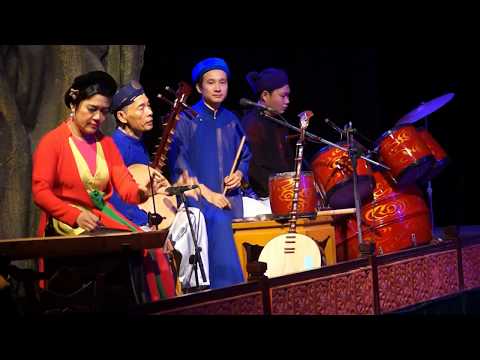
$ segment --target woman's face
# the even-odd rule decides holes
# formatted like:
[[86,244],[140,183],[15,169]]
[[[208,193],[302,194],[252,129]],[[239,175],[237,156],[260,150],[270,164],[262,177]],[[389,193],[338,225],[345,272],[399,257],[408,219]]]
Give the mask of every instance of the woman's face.
[[111,98],[98,94],[80,102],[77,106],[72,108],[74,115],[72,124],[73,126],[73,132],[78,136],[92,135],[96,133],[101,125],[106,119],[111,103]]

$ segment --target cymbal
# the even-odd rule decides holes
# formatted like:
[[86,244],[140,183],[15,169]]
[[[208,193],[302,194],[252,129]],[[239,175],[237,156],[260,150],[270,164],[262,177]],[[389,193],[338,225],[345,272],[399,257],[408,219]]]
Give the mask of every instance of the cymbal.
[[396,126],[408,124],[412,124],[434,112],[446,104],[451,101],[455,94],[453,93],[449,93],[422,104],[415,109],[404,116],[397,122]]

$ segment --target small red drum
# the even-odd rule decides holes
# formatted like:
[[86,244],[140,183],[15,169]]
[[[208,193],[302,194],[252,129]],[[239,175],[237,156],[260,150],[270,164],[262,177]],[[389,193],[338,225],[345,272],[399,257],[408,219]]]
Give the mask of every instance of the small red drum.
[[[269,185],[270,203],[273,216],[277,218],[288,218],[292,208],[293,194],[294,178],[295,172],[286,172],[270,176],[269,179]],[[312,172],[302,172],[300,176],[298,200],[298,217],[312,217],[316,216],[317,197],[315,187],[314,178]]]
[[[363,239],[375,242],[377,255],[386,254],[416,246],[425,244],[430,242],[432,237],[430,220],[428,207],[423,198],[421,191],[414,185],[406,187],[401,190],[395,190],[393,181],[388,176],[376,171],[374,175],[376,184],[373,196],[375,200],[361,208],[362,223],[362,231]],[[351,216],[342,224],[336,224],[337,261],[342,261],[355,259],[359,257],[357,222],[355,216]]]
[[380,161],[391,168],[390,172],[400,186],[412,184],[417,180],[423,177],[426,173],[430,171],[434,163],[434,158],[430,150],[424,142],[414,126],[409,125],[386,131],[377,142],[380,156]]
[[[347,152],[331,146],[327,146],[319,151],[313,158],[311,162],[311,166],[314,172],[316,182],[322,185],[325,192],[327,201],[332,208],[347,208],[355,206],[354,196],[353,171],[353,167]],[[371,198],[374,185],[374,181],[370,167],[364,159],[359,158],[357,162],[358,186],[361,203],[362,202]]]
[[431,169],[421,180],[423,182],[429,181],[435,177],[445,168],[449,161],[448,155],[445,151],[440,145],[433,137],[430,132],[424,128],[418,128],[417,130],[424,143],[425,143],[430,150],[433,155],[435,159],[435,163]]

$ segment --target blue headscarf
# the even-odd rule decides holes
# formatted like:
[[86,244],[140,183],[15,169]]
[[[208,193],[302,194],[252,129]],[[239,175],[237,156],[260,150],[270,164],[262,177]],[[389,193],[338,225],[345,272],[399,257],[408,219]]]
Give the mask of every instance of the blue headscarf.
[[112,100],[111,109],[113,113],[120,110],[124,107],[129,105],[134,102],[137,97],[144,94],[144,90],[138,81],[132,80],[126,85],[120,88],[113,97]]
[[228,78],[230,77],[230,72],[228,66],[224,60],[220,58],[208,58],[203,60],[196,64],[192,71],[192,81],[195,85],[202,76],[202,75],[209,71],[217,69],[222,70],[226,73]]
[[275,90],[281,88],[289,83],[288,76],[286,72],[281,69],[269,68],[264,70],[259,73],[255,72],[251,72],[247,74],[246,79],[255,95],[259,95],[265,90],[270,92]]

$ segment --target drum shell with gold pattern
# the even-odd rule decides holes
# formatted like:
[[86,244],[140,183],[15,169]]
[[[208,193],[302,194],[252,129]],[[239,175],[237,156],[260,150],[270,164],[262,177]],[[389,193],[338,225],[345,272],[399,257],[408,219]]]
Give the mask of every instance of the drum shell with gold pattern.
[[429,148],[424,142],[414,126],[409,125],[396,128],[385,132],[377,142],[380,156],[380,161],[384,164],[390,167],[390,172],[400,186],[413,184],[427,174],[433,166],[435,160]]
[[[294,180],[295,172],[287,172],[285,173],[280,173],[269,177],[269,185],[270,203],[273,216],[277,218],[287,218],[292,210]],[[298,205],[297,212],[299,217],[313,217],[316,215],[317,201],[317,196],[315,188],[314,177],[312,172],[301,172],[299,183]]]
[[[398,188],[389,176],[376,171],[374,175],[376,183],[372,202],[362,207],[361,211],[362,221],[362,233],[364,241],[374,241],[377,255],[390,253],[429,243],[432,237],[431,226],[428,207],[419,188],[414,185]],[[342,223],[336,225],[337,246],[337,261],[342,261],[355,259],[359,257],[357,222],[355,216],[351,216]]]
[[[321,184],[326,194],[327,201],[332,208],[338,209],[355,207],[353,177],[353,167],[351,161],[347,152],[332,146],[327,146],[319,151],[313,158],[311,162],[311,166],[314,172],[316,182]],[[360,201],[363,202],[371,199],[374,183],[371,169],[367,162],[363,159],[359,158],[357,162],[358,189]],[[345,144],[340,145],[345,146]]]
[[426,144],[435,159],[435,161],[431,169],[420,179],[420,183],[425,182],[431,180],[440,174],[448,164],[450,161],[448,155],[441,145],[435,140],[433,136],[429,131],[424,128],[418,128],[417,131],[425,144]]

